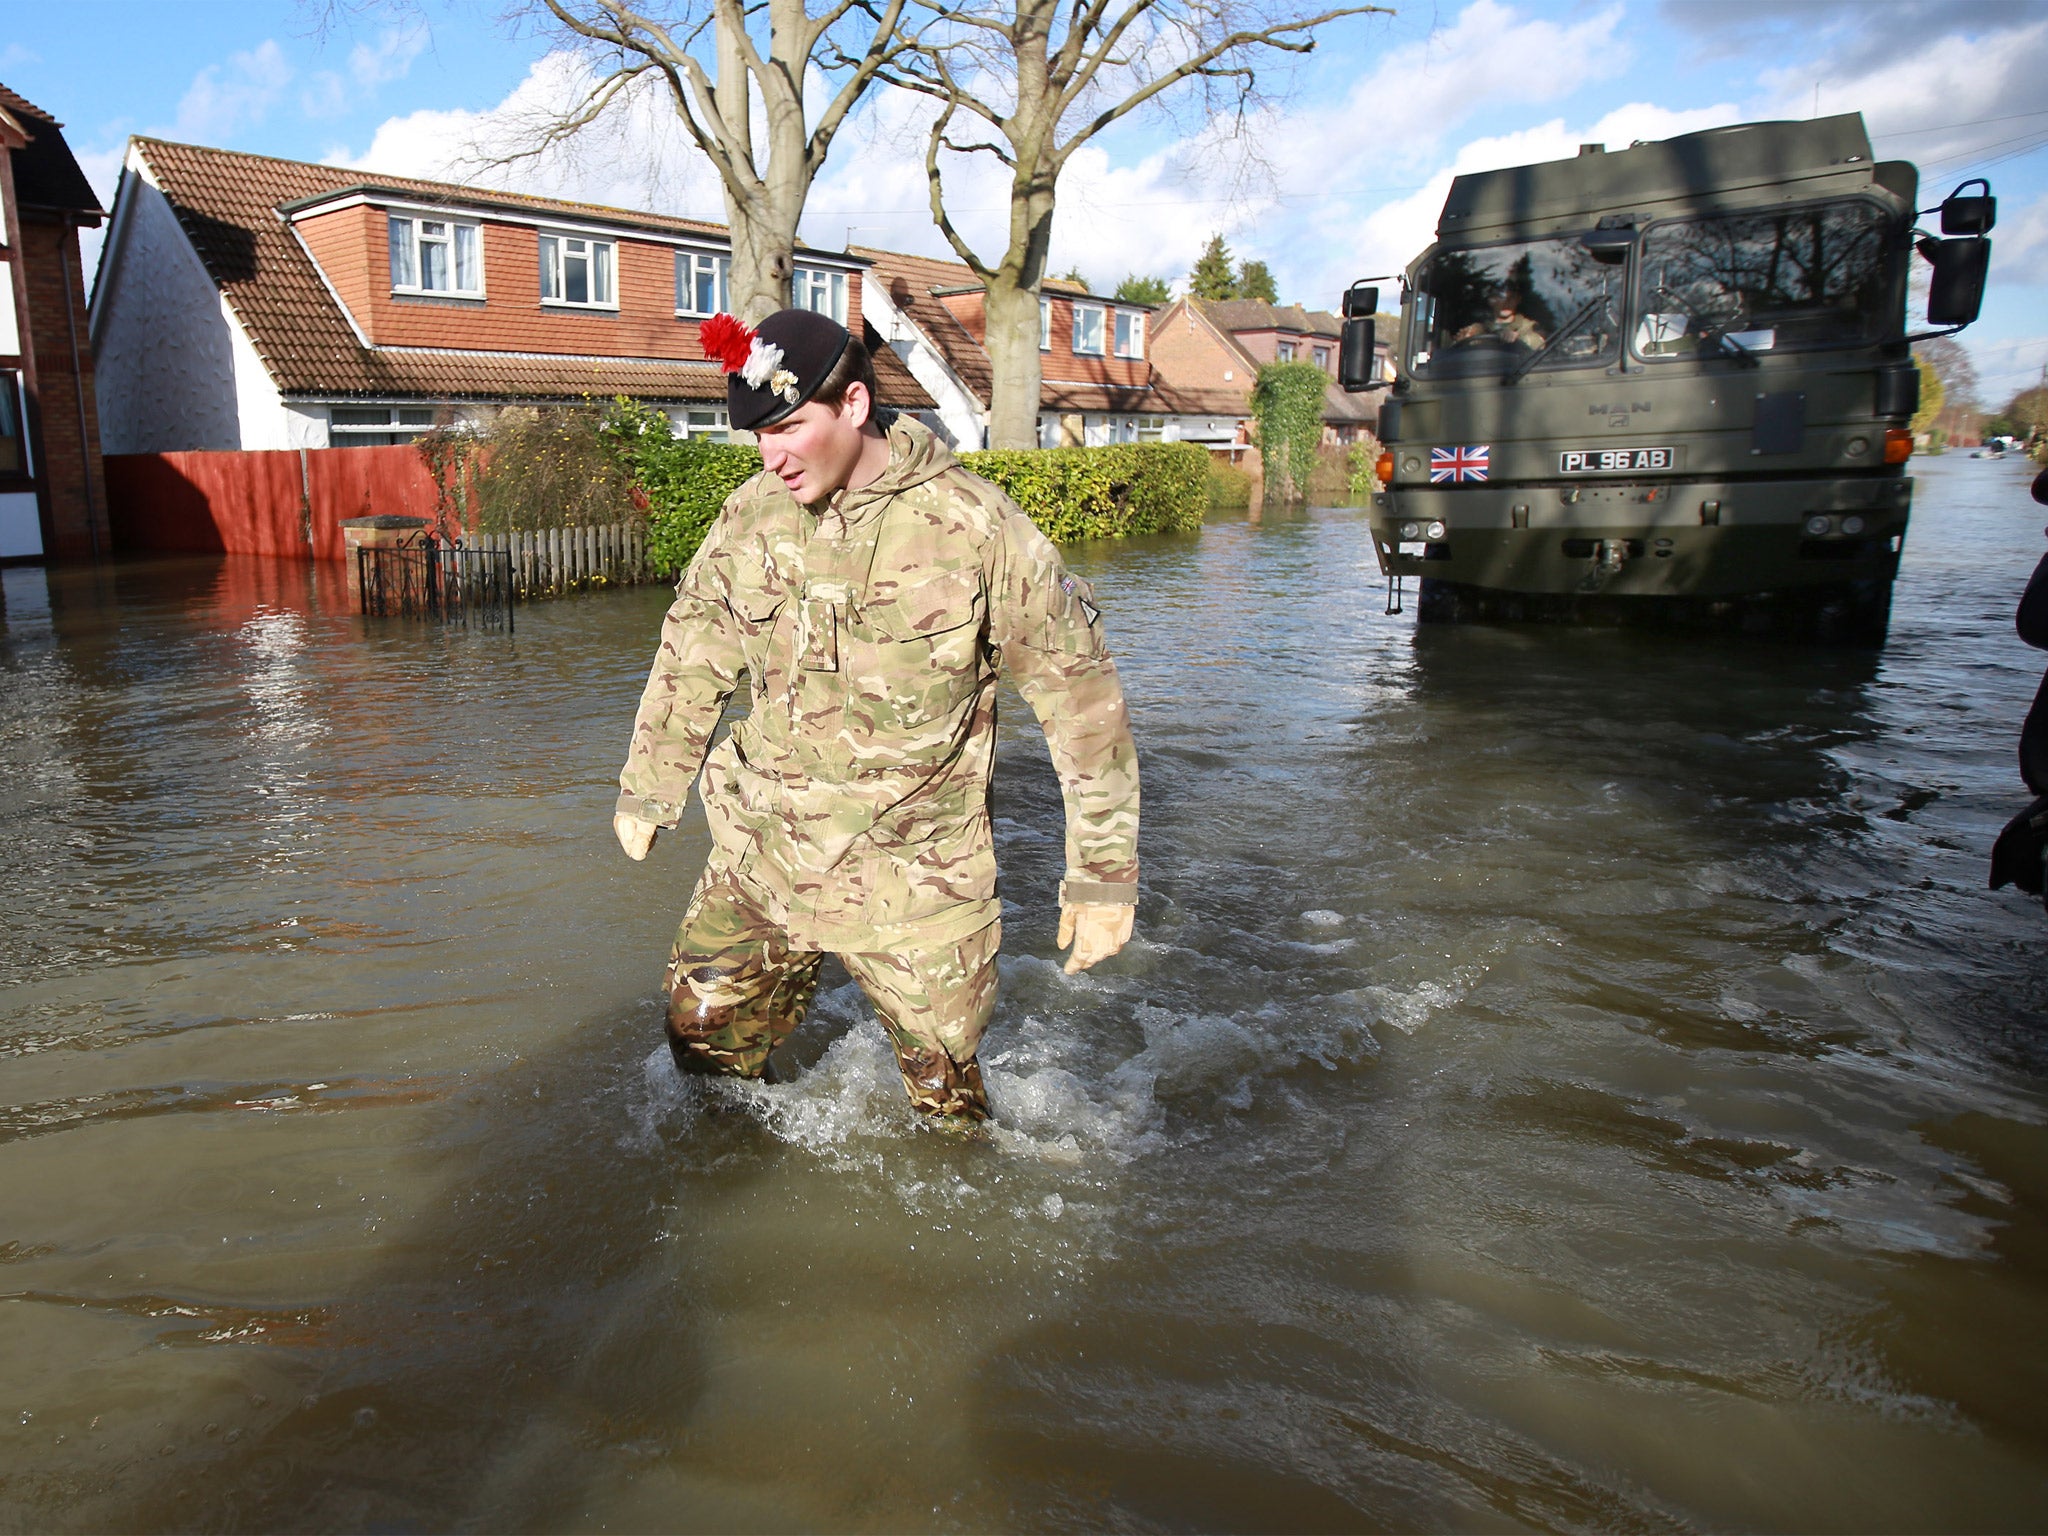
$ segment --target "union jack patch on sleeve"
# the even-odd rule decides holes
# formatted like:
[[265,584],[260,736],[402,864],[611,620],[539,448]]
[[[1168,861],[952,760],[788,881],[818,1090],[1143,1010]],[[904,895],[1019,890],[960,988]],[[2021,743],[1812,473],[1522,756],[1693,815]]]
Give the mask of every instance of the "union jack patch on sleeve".
[[1472,445],[1468,446],[1431,448],[1430,483],[1484,482],[1488,478],[1490,445]]

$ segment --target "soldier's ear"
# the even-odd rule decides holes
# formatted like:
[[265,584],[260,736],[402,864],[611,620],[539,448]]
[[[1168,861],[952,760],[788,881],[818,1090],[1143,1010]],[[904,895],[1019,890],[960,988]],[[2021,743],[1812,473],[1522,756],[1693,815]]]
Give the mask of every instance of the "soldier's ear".
[[840,408],[846,420],[856,429],[863,428],[871,421],[873,414],[873,400],[864,382],[856,380],[846,384],[840,404]]

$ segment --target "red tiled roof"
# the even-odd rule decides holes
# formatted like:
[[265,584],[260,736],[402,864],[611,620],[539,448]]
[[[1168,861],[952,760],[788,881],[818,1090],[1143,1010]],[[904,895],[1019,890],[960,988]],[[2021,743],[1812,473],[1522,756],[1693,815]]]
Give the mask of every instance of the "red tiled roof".
[[[655,400],[724,400],[724,376],[714,365],[685,361],[546,356],[485,351],[370,348],[359,343],[338,301],[278,210],[284,205],[370,187],[466,205],[550,212],[674,233],[726,235],[724,225],[400,177],[367,177],[360,171],[140,138],[136,144],[206,268],[238,316],[281,391],[288,396],[524,400],[614,393]],[[912,409],[929,408],[934,402],[886,348],[876,359],[877,380],[884,403]]]
[[1230,332],[1264,331],[1269,330],[1335,338],[1341,335],[1341,323],[1336,316],[1327,312],[1305,310],[1300,305],[1280,306],[1257,300],[1198,301],[1204,313],[1221,328]]
[[993,369],[985,348],[933,292],[982,285],[966,265],[925,257],[856,246],[850,253],[872,262],[869,273],[936,348],[984,410],[991,401]]
[[26,116],[57,127],[62,126],[53,116],[2,84],[0,84],[0,107],[4,107],[19,117]]

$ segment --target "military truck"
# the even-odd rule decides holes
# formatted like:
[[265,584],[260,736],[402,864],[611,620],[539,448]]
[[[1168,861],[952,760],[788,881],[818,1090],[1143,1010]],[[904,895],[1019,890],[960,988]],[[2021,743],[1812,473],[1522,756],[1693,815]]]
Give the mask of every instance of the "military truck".
[[[1404,273],[1396,376],[1380,413],[1381,458],[1368,521],[1395,612],[1407,577],[1418,578],[1420,620],[1661,621],[1881,645],[1913,495],[1906,468],[1920,383],[1908,344],[1968,325],[1980,307],[1996,207],[1987,182],[1967,182],[1941,206],[1941,237],[1916,230],[1918,173],[1910,163],[1874,160],[1861,116],[1735,125],[1617,150],[1586,144],[1576,158],[1456,177],[1431,244]],[[1368,279],[1347,292],[1340,378],[1351,391],[1387,387],[1371,377],[1378,288]],[[1908,292],[1916,248],[1928,264],[1928,332],[1908,335]]]

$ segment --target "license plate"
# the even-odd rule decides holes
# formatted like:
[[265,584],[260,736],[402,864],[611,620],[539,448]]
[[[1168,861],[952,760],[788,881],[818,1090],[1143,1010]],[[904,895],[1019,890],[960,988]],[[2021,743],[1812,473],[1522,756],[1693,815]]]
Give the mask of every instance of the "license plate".
[[1559,456],[1559,472],[1563,474],[1594,474],[1670,470],[1676,466],[1676,449],[1670,446],[1619,448],[1604,447],[1562,451]]

